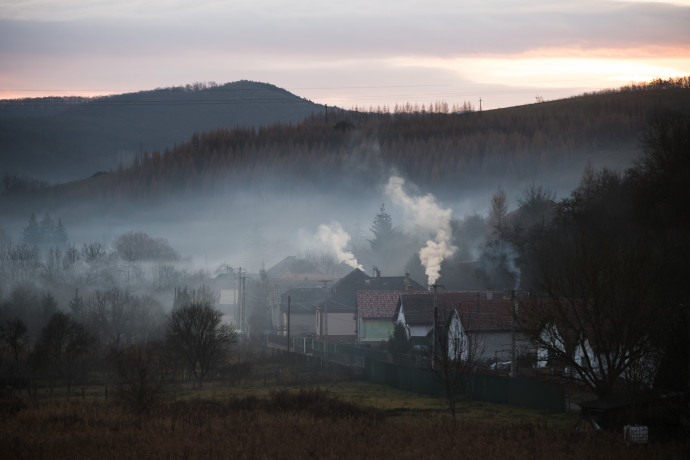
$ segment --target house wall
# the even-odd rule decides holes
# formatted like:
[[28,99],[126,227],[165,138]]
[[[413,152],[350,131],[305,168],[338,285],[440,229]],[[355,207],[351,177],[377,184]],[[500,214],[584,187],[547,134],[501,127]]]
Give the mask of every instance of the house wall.
[[[329,341],[331,336],[336,337],[348,337],[352,336],[353,341],[356,337],[356,323],[354,317],[353,312],[345,312],[341,313],[337,312],[328,312],[328,331]],[[325,315],[323,311],[319,314],[317,314],[317,330],[320,336],[325,335]]]
[[[510,331],[500,331],[496,332],[485,332],[475,333],[483,343],[482,344],[484,349],[478,359],[482,361],[498,359],[500,361],[511,361],[512,351],[512,340]],[[530,347],[530,342],[519,334],[516,334],[516,352],[519,357],[524,350]]]
[[[290,335],[293,337],[301,335],[311,335],[316,333],[316,328],[314,318],[314,313],[301,314],[297,313],[291,313],[290,318]],[[287,324],[287,314],[283,312],[283,324]]]
[[481,342],[479,345],[483,350],[477,358],[482,361],[497,359],[500,361],[511,361],[511,336],[510,332],[484,332],[475,334]]
[[362,342],[379,341],[386,341],[389,337],[393,335],[394,327],[392,320],[380,320],[362,319],[361,324],[360,339]]

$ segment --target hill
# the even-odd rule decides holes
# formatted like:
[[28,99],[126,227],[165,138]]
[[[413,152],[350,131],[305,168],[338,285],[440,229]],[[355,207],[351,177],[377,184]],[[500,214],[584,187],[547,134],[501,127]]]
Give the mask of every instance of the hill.
[[96,172],[117,168],[120,163],[127,165],[144,150],[163,150],[188,140],[193,133],[225,128],[266,126],[276,123],[295,123],[324,108],[270,84],[240,81],[223,85],[201,84],[88,99],[75,97],[8,100],[0,101],[0,160],[4,171],[11,174],[28,175],[53,182],[63,182],[89,176]]
[[302,123],[290,125],[278,124],[257,129],[251,128],[221,129],[194,134],[191,139],[166,152],[154,151],[135,158],[130,165],[100,179],[56,188],[54,192],[73,189],[104,197],[127,196],[146,199],[178,192],[196,193],[203,189],[209,191],[219,184],[226,188],[228,181],[244,188],[263,187],[268,181],[275,190],[319,193],[325,190],[372,190],[394,171],[423,188],[441,196],[451,196],[461,191],[502,188],[518,188],[535,182],[565,194],[576,186],[585,166],[624,170],[640,155],[640,139],[652,119],[670,112],[690,113],[690,88],[672,88],[655,90],[612,92],[491,111],[466,113],[437,113],[412,111],[396,113],[365,113],[337,110],[312,115]]
[[[501,186],[512,202],[530,183],[544,186],[565,197],[577,186],[585,168],[625,170],[641,153],[640,139],[654,119],[668,113],[690,114],[690,87],[628,89],[491,111],[463,113],[440,113],[408,109],[394,113],[362,113],[335,109],[313,113],[299,123],[215,129],[196,133],[171,149],[145,151],[130,162],[107,173],[25,193],[0,191],[0,212],[6,234],[17,240],[31,213],[61,217],[73,242],[110,241],[116,234],[138,229],[167,239],[184,254],[211,255],[214,261],[238,260],[243,266],[260,260],[269,264],[312,245],[314,232],[322,223],[339,222],[352,237],[353,244],[367,244],[367,226],[382,204],[392,202],[383,189],[393,173],[404,178],[412,196],[432,194],[457,217],[486,212],[495,191]],[[399,210],[392,210],[394,226],[405,225]]]

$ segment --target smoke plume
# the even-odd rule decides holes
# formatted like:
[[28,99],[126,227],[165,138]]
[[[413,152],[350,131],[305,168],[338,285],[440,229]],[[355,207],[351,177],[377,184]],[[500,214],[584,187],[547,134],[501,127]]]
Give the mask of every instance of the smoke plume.
[[329,225],[321,224],[318,229],[314,237],[316,241],[321,243],[333,251],[338,261],[345,263],[353,268],[363,269],[362,265],[358,264],[357,260],[353,253],[345,249],[351,238],[349,234],[345,231],[339,223],[334,222]]
[[393,176],[389,180],[385,190],[387,195],[392,199],[393,203],[401,207],[404,212],[404,226],[406,232],[433,236],[419,252],[420,260],[425,269],[429,285],[435,284],[440,275],[440,270],[442,261],[453,254],[457,248],[451,244],[452,233],[450,222],[452,213],[452,209],[444,209],[439,206],[434,195],[428,194],[421,196],[409,196],[403,188],[405,181],[401,177]]

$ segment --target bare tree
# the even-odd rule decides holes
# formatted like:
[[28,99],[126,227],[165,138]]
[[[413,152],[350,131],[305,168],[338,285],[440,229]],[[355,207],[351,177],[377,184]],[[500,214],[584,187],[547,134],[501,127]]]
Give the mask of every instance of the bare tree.
[[433,335],[434,345],[432,349],[434,350],[430,366],[432,374],[443,384],[444,392],[452,418],[456,419],[457,398],[462,392],[467,375],[472,371],[483,352],[483,342],[478,336],[466,334],[456,309],[451,309],[435,315],[436,331]]
[[129,283],[131,271],[135,262],[140,261],[157,261],[159,262],[177,260],[179,256],[165,238],[153,238],[143,232],[137,232],[131,231],[116,238],[113,243],[113,247],[118,256],[127,263],[127,282]]
[[540,278],[539,285],[541,296],[522,306],[518,318],[522,329],[544,354],[567,367],[587,384],[599,397],[610,395],[619,390],[622,378],[628,376],[628,387],[635,380],[640,380],[639,370],[653,368],[657,353],[654,340],[667,329],[670,310],[657,301],[663,258],[643,240],[624,233],[605,231],[599,226],[588,220],[561,229],[541,243]]
[[27,327],[21,319],[16,318],[14,319],[6,320],[0,327],[0,350],[4,349],[8,349],[13,360],[15,369],[19,367],[21,358],[27,349],[28,343]]
[[213,308],[208,304],[192,303],[173,312],[168,323],[167,339],[174,352],[180,356],[186,363],[190,371],[201,385],[207,374],[225,359],[233,346],[237,341],[237,335],[234,326],[222,323],[222,312]]
[[130,334],[133,327],[134,316],[133,311],[134,297],[128,292],[116,287],[103,290],[97,290],[93,296],[89,298],[86,304],[88,321],[92,329],[97,333],[98,337],[108,345],[118,348],[128,334]]
[[117,394],[123,401],[137,412],[146,413],[156,404],[164,394],[165,386],[171,377],[172,361],[165,347],[160,343],[154,342],[146,344],[132,344],[116,352],[113,357],[113,363],[117,381]]
[[67,315],[61,312],[56,312],[52,316],[45,327],[41,332],[35,347],[33,359],[35,366],[42,370],[52,379],[62,378],[67,379],[69,385],[74,377],[79,373],[85,371],[85,364],[95,340],[89,335],[81,324],[74,321]]

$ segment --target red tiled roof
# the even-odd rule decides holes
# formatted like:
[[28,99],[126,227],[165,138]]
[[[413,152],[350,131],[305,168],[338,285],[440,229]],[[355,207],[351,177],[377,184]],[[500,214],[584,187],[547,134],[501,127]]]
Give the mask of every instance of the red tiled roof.
[[398,303],[399,296],[406,291],[381,291],[365,290],[363,291],[357,291],[357,303],[360,318],[386,318],[392,320]]
[[[511,327],[511,318],[512,300],[501,291],[488,292],[484,291],[455,291],[451,292],[436,293],[436,305],[440,312],[452,309],[457,310],[464,328],[468,331],[509,331]],[[418,293],[405,293],[400,297],[405,315],[405,319],[408,324],[430,324],[433,320],[434,292]],[[400,302],[397,303],[396,314],[399,312]]]
[[509,331],[511,328],[512,317],[511,313],[512,309],[512,300],[506,300],[502,299],[484,300],[478,300],[470,302],[462,302],[456,308],[464,328],[468,331]]
[[[401,300],[407,324],[429,324],[433,319],[434,293],[431,290],[422,292],[408,292],[401,296]],[[503,297],[503,291],[444,291],[436,293],[436,305],[438,309],[446,310],[457,307],[462,304],[475,305],[479,302],[499,302]],[[495,300],[487,300],[488,296]]]

